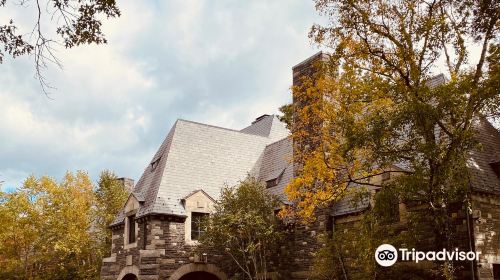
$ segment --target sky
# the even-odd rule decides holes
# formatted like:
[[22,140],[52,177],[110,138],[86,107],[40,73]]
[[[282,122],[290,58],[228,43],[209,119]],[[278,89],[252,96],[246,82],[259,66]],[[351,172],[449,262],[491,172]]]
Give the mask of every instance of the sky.
[[[71,49],[57,48],[57,55],[63,66],[62,70],[53,64],[45,71],[46,78],[55,89],[50,90],[50,99],[44,95],[34,75],[33,57],[12,59],[5,57],[4,63],[0,65],[0,181],[4,181],[1,189],[10,190],[20,187],[25,177],[46,175],[59,179],[68,171],[85,170],[95,181],[103,169],[111,169],[120,177],[128,177],[137,180],[174,123],[179,118],[240,130],[262,114],[276,114],[280,106],[289,102],[292,77],[291,67],[317,52],[318,48],[311,43],[307,35],[312,24],[323,21],[315,10],[313,0],[288,0],[218,1],[206,0],[151,1],[117,0],[123,16],[104,21],[103,28],[108,40],[106,45],[83,46]],[[33,9],[10,5],[0,10],[0,24],[13,18],[23,32],[29,31],[33,24]],[[43,26],[50,28],[56,23],[47,21]]]

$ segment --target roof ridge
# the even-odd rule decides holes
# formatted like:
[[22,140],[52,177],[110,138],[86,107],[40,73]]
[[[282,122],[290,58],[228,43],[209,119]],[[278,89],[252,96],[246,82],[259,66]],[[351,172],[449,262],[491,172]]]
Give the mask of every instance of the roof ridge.
[[[144,205],[145,208],[140,210],[138,214],[140,216],[145,215],[153,211],[157,201],[158,192],[161,186],[161,178],[163,177],[166,170],[165,167],[167,162],[168,156],[172,147],[174,143],[178,121],[176,121],[171,129],[165,138],[162,144],[159,149],[161,149],[165,142],[165,146],[159,157],[160,160],[156,168],[159,168],[155,173],[151,179],[151,181],[144,193],[142,191],[146,204],[149,198],[152,198],[148,205]],[[155,180],[156,176],[159,176],[159,180],[156,185]],[[146,173],[149,166],[145,170]]]
[[180,121],[195,124],[210,127],[220,129],[243,134],[255,136],[263,138],[267,138],[267,137],[259,135],[257,135],[240,131],[241,130],[232,129],[219,126],[212,125],[198,122],[194,121],[187,120],[183,119],[179,119],[176,121]]
[[266,149],[269,145],[270,146],[279,142],[285,141],[286,140],[291,139],[291,135],[288,136],[281,139],[266,145]]

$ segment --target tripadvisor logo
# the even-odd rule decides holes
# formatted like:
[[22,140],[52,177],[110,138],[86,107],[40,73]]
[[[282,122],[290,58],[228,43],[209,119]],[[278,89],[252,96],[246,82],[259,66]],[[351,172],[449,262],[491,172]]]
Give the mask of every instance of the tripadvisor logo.
[[[417,263],[424,260],[431,261],[439,260],[437,261],[443,261],[447,260],[452,261],[466,261],[479,260],[480,252],[475,252],[471,251],[467,252],[463,251],[459,251],[457,247],[454,251],[450,251],[444,249],[440,251],[431,251],[425,252],[421,251],[417,251],[413,248],[414,249],[409,250],[405,248],[399,248],[400,260],[405,261],[413,261]],[[375,254],[375,258],[378,264],[382,266],[387,267],[394,265],[398,259],[398,250],[393,246],[389,244],[382,244],[376,249]]]
[[396,248],[393,246],[389,244],[381,244],[376,250],[375,254],[375,258],[378,264],[385,267],[391,266],[396,262],[398,258],[398,254]]

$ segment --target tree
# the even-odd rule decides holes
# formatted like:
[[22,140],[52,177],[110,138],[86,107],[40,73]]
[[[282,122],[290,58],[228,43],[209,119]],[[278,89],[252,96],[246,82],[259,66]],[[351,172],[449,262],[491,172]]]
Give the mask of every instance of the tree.
[[[313,219],[316,208],[331,205],[351,191],[353,185],[382,187],[371,179],[377,176],[393,174],[396,195],[400,200],[417,202],[428,206],[425,215],[433,217],[434,233],[438,246],[449,247],[451,238],[447,209],[452,203],[466,201],[468,188],[467,156],[472,149],[479,148],[474,138],[474,123],[482,118],[499,116],[500,98],[500,75],[498,69],[499,43],[498,39],[500,8],[498,1],[461,1],[431,0],[404,1],[316,0],[316,8],[330,20],[326,26],[313,25],[310,36],[314,41],[331,49],[331,57],[317,65],[317,74],[303,78],[300,84],[293,89],[294,99],[293,110],[292,136],[294,140],[294,158],[298,161],[297,176],[286,188],[289,199],[296,202],[298,212],[304,219]],[[480,50],[477,64],[472,65],[468,60],[473,48]],[[445,76],[435,77],[441,69],[445,69]]]
[[67,173],[61,182],[57,183],[54,179],[45,176],[38,178],[31,176],[26,179],[22,188],[12,193],[1,193],[0,211],[2,218],[2,227],[0,231],[0,275],[5,279],[97,279],[94,265],[102,260],[95,258],[95,243],[91,237],[93,194],[93,186],[87,174],[80,171],[75,174]]
[[243,181],[237,186],[223,188],[220,198],[215,205],[214,210],[206,224],[206,231],[200,239],[200,248],[201,252],[212,251],[226,255],[231,259],[233,263],[244,275],[244,279],[267,279],[267,273],[270,268],[270,263],[277,252],[280,243],[284,237],[284,232],[280,230],[280,223],[277,217],[273,214],[280,204],[278,198],[268,193],[263,185],[255,179],[250,177]]
[[30,267],[28,262],[31,258],[34,245],[36,238],[36,232],[34,229],[33,224],[39,220],[31,218],[36,218],[29,204],[28,196],[24,193],[6,193],[2,192],[0,195],[0,223],[2,226],[0,229],[0,277],[4,279],[25,279],[29,273],[28,271]]
[[128,195],[114,174],[110,171],[102,171],[97,188],[94,187],[87,173],[79,171],[74,174],[68,172],[60,182],[46,176],[38,178],[31,176],[26,179],[22,188],[10,193],[0,192],[0,261],[0,278],[5,279],[99,279],[100,269],[103,257],[109,253],[111,245],[111,233],[108,227],[118,211],[123,205]]
[[[53,46],[62,43],[66,48],[70,48],[84,44],[101,44],[107,42],[101,28],[102,23],[100,18],[104,16],[108,18],[120,16],[120,11],[115,0],[48,0],[44,1],[36,0],[32,1],[28,0],[24,0],[12,4],[17,5],[21,8],[28,9],[32,3],[36,13],[35,23],[30,33],[18,34],[18,27],[12,18],[7,23],[0,23],[0,63],[2,63],[5,54],[10,54],[13,58],[24,55],[33,55],[35,66],[35,75],[38,79],[43,90],[46,94],[46,89],[49,85],[43,75],[43,70],[47,67],[47,63],[51,62],[60,66],[60,63],[54,52]],[[52,38],[47,34],[54,33],[44,25],[48,20],[56,22],[56,26],[55,33],[62,38],[62,42]],[[5,7],[8,3],[15,1],[0,0],[0,7]]]
[[[117,213],[122,209],[129,195],[129,194],[122,184],[118,181],[116,176],[113,172],[106,170],[100,173],[97,189],[95,191],[95,237],[99,247],[98,253],[100,259],[108,255],[111,250],[112,238],[111,240],[112,232],[109,226],[115,218]],[[101,269],[97,269],[98,273]]]

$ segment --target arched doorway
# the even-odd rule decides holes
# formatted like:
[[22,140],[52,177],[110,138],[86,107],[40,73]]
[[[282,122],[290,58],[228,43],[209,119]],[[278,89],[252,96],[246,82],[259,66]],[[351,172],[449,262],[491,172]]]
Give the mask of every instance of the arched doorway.
[[169,280],[227,280],[226,274],[213,264],[197,263],[193,263],[184,265],[179,268],[170,276]]
[[138,280],[139,270],[139,269],[137,266],[133,265],[131,266],[127,266],[122,269],[117,278],[117,280]]
[[133,274],[127,274],[121,279],[124,280],[138,280],[137,276]]
[[210,273],[202,271],[196,271],[198,272],[193,272],[186,274],[179,279],[180,280],[220,280],[218,277]]

